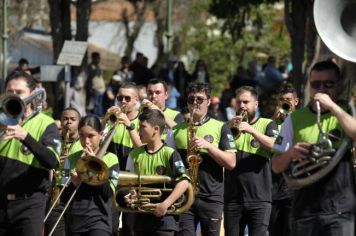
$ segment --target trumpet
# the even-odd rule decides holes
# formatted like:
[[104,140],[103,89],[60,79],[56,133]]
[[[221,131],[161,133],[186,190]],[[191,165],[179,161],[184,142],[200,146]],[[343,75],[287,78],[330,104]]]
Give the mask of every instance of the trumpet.
[[241,110],[239,114],[237,114],[237,116],[241,116],[241,120],[240,118],[236,124],[233,119],[230,123],[230,129],[232,133],[236,140],[237,139],[240,137],[241,133],[240,126],[242,122],[248,122],[248,114],[246,110]]
[[279,102],[277,108],[278,112],[284,116],[288,115],[290,113],[295,110],[295,109],[291,102],[287,100],[282,100],[280,101]]
[[[154,213],[154,208],[150,205],[155,201],[159,201],[163,194],[172,192],[172,188],[167,187],[167,185],[171,185],[175,182],[171,177],[162,175],[141,175],[128,172],[122,171],[119,174],[119,181],[118,188],[127,187],[136,192],[136,196],[133,198],[131,203],[126,207],[119,205],[120,199],[119,191],[117,191],[113,199],[113,203],[120,211],[124,212],[147,213]],[[191,184],[189,184],[187,191],[171,206],[167,209],[167,214],[174,215],[178,215],[183,213],[189,209],[194,201],[194,197],[193,188]],[[155,188],[147,187],[147,185],[157,185],[158,183],[164,186],[160,188]]]

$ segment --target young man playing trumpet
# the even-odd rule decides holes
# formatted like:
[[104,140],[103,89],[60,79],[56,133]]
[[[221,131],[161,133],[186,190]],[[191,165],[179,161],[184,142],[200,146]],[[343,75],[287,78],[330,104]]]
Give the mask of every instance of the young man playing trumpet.
[[[211,88],[209,84],[197,82],[192,84],[187,88],[188,100],[188,108],[191,114],[190,121],[184,121],[173,128],[173,139],[166,142],[175,147],[183,158],[185,165],[190,168],[190,178],[196,183],[194,187],[197,193],[195,200],[191,208],[180,216],[178,236],[194,236],[199,222],[200,222],[202,235],[207,235],[218,236],[220,232],[220,228],[223,209],[223,194],[224,190],[223,179],[223,169],[234,169],[236,162],[236,150],[233,138],[230,130],[228,126],[222,122],[211,118],[207,114],[210,102]],[[190,164],[187,159],[188,150],[201,157],[201,162],[197,167],[193,160]],[[193,137],[189,138],[190,142],[188,144],[187,138],[193,129],[194,131]]]
[[[116,100],[117,106],[108,109],[107,113],[117,114],[117,119],[118,124],[113,138],[108,149],[112,153],[116,154],[119,160],[121,170],[125,170],[126,165],[128,156],[133,147],[137,147],[142,145],[140,138],[137,131],[138,125],[138,117],[139,113],[137,109],[136,105],[138,101],[138,91],[136,85],[133,83],[129,82],[123,84],[120,88],[117,95]],[[134,214],[127,213],[123,215],[122,234],[127,236],[133,235],[133,221]],[[113,209],[113,233],[117,235],[117,230],[119,223],[119,214],[116,209]]]
[[271,211],[272,184],[270,160],[271,154],[270,150],[273,146],[274,140],[274,134],[278,128],[273,121],[269,119],[257,117],[256,112],[258,105],[257,92],[253,87],[247,86],[243,86],[236,91],[237,109],[237,114],[244,112],[247,116],[247,120],[242,120],[241,116],[234,117],[231,122],[233,127],[238,123],[239,136],[235,136],[235,143],[237,151],[237,160],[236,167],[232,170],[225,170],[225,194],[224,216],[225,236],[231,236],[241,235],[247,223],[250,236],[267,236],[269,219]]
[[[4,134],[0,143],[0,236],[12,235],[23,236],[36,236],[41,235],[43,227],[43,222],[47,198],[47,193],[50,186],[49,171],[55,168],[59,162],[58,154],[60,150],[59,133],[53,119],[45,115],[39,111],[34,110],[31,103],[25,105],[25,110],[23,115],[18,124],[8,125],[4,127]],[[5,84],[5,88],[7,93],[19,95],[21,99],[27,98],[35,92],[35,82],[31,76],[24,72],[14,72],[7,77]]]
[[[337,100],[343,82],[340,71],[337,65],[330,61],[320,61],[313,66],[309,75],[311,102],[308,106],[297,110],[287,117],[282,126],[280,134],[273,148],[280,152],[272,157],[272,168],[274,172],[279,173],[292,169],[297,164],[305,164],[311,155],[311,149],[326,139],[331,142],[332,148],[338,150],[345,135],[349,136],[352,140],[356,141],[356,119],[344,111],[348,106]],[[346,149],[344,155],[338,154],[341,158],[334,168],[322,178],[315,182],[294,191],[292,210],[292,236],[320,236],[324,235],[335,236],[345,236],[354,235],[354,217],[356,204],[355,199],[355,192],[351,153]],[[330,134],[325,137],[322,133]]]

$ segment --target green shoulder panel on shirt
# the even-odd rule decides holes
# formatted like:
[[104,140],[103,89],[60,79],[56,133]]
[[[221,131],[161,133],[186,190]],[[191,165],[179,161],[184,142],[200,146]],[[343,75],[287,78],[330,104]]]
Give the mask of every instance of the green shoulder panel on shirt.
[[[270,158],[271,155],[269,151],[265,150],[254,138],[251,134],[247,133],[241,133],[240,137],[239,138],[235,140],[236,147],[238,151],[241,151],[246,152],[252,154],[256,154],[263,157]],[[261,133],[265,135],[267,126],[273,121],[271,119],[263,118],[258,118],[258,120],[253,124],[250,125]]]
[[[197,126],[197,130],[196,135],[197,137],[201,137],[203,138],[214,145],[215,147],[219,147],[219,143],[221,139],[222,128],[224,124],[223,122],[210,118],[207,122],[201,125]],[[187,141],[187,129],[188,125],[187,122],[182,122],[173,127],[173,133],[175,144],[177,149],[187,149],[188,146]],[[207,153],[206,149],[201,149],[200,152],[203,153]]]
[[164,114],[168,116],[170,119],[175,120],[176,116],[181,113],[177,111],[169,108],[167,108],[164,110]]
[[80,142],[80,140],[77,140],[72,146],[69,151],[69,155],[77,152],[83,150],[83,148]]
[[[16,139],[12,139],[10,140],[2,140],[0,143],[0,156],[4,156],[11,159],[16,160],[36,168],[45,169],[48,168],[43,167],[39,162],[34,156],[22,142]],[[44,133],[48,126],[54,123],[54,120],[50,117],[42,113],[38,113],[38,114],[26,122],[22,127],[37,141],[39,141]],[[58,150],[56,150],[52,147],[47,147],[53,152],[54,152],[58,160],[59,160]],[[58,146],[60,149],[60,140],[58,140]]]
[[[292,124],[294,132],[293,143],[302,142],[307,142],[313,144],[318,142],[320,133],[318,126],[316,122],[317,117],[316,113],[312,112],[309,107],[305,107],[295,111],[291,115]],[[334,135],[340,138],[340,140],[332,140],[333,145],[334,149],[339,147],[342,139],[345,135],[340,123],[337,119],[331,112],[326,112],[328,113],[321,114],[320,120],[322,128],[324,132],[329,132]]]

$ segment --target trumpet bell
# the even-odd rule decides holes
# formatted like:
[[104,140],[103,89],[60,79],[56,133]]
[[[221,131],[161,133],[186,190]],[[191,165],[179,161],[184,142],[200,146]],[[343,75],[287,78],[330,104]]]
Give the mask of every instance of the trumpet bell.
[[337,55],[342,58],[352,62],[356,62],[356,52],[355,48],[356,32],[356,2],[351,0],[342,0],[338,1],[332,0],[314,0],[314,19],[317,30],[321,38],[328,48],[332,51]]
[[25,111],[25,104],[19,96],[14,94],[6,94],[0,97],[0,124],[5,126],[10,125],[16,125],[18,124],[20,119],[23,115]]
[[97,186],[104,184],[108,179],[109,177],[109,170],[107,166],[103,160],[98,158],[94,156],[88,156],[82,158],[78,160],[76,167],[76,170],[82,181],[83,182],[90,185]]

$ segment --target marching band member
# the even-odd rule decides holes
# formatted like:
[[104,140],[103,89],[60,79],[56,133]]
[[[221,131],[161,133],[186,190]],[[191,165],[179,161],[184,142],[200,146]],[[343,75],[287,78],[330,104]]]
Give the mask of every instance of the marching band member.
[[225,235],[230,236],[240,235],[247,223],[249,236],[257,236],[268,235],[268,226],[271,210],[272,185],[270,160],[271,154],[270,150],[273,146],[274,140],[274,133],[277,128],[276,124],[272,120],[255,116],[258,105],[257,92],[253,87],[247,86],[243,86],[236,90],[237,110],[237,114],[244,113],[246,117],[237,116],[232,119],[232,123],[238,123],[238,128],[239,136],[235,135],[235,141],[237,152],[237,163],[234,169],[225,171],[225,197],[224,216]]
[[[172,148],[167,146],[161,139],[161,135],[166,125],[164,118],[161,112],[155,109],[146,109],[139,115],[139,132],[142,142],[146,144],[131,151],[128,160],[127,169],[132,172],[139,173],[143,175],[166,175],[171,177],[176,181],[173,190],[168,194],[164,194],[163,200],[153,204],[154,214],[136,214],[135,219],[135,236],[174,236],[178,228],[178,216],[166,215],[167,209],[187,190],[189,182],[189,178],[186,174],[186,170],[178,152]],[[130,204],[137,193],[135,192],[125,196],[126,203]]]
[[[11,125],[4,127],[4,135],[0,144],[0,235],[35,236],[41,235],[42,231],[46,204],[47,199],[46,194],[50,187],[49,174],[49,170],[54,169],[58,164],[58,153],[60,149],[59,133],[53,119],[40,112],[33,110],[31,104],[27,104],[23,118],[19,125]],[[35,82],[31,76],[24,72],[14,72],[8,76],[5,84],[6,92],[19,95],[23,99],[31,95],[35,90]]]
[[[269,229],[270,236],[278,236],[282,235],[289,236],[291,232],[291,219],[292,197],[292,190],[288,187],[283,178],[282,174],[275,174],[272,170],[272,182],[273,186],[272,195],[272,208],[270,220]],[[281,85],[278,91],[276,96],[277,106],[274,114],[272,118],[278,126],[279,131],[283,122],[289,114],[295,110],[299,102],[295,88],[290,84]]]
[[[61,137],[62,135],[61,143],[60,164],[58,170],[54,172],[54,177],[52,185],[55,185],[52,189],[51,198],[51,205],[53,203],[65,183],[62,177],[64,175],[63,171],[65,159],[70,155],[83,149],[82,148],[79,138],[78,126],[80,119],[80,115],[79,111],[74,108],[69,107],[64,109],[62,113],[60,118],[61,128]],[[53,209],[48,218],[45,225],[45,235],[49,234],[54,226],[58,218],[62,212],[65,205],[63,202],[59,202]],[[63,216],[52,235],[57,236],[65,236],[65,221]]]
[[113,154],[108,152],[101,158],[105,163],[109,169],[109,178],[107,182],[99,186],[93,186],[82,182],[76,171],[76,166],[79,159],[85,156],[96,156],[100,148],[99,146],[102,135],[102,126],[99,119],[92,114],[81,119],[79,123],[79,131],[80,143],[84,149],[75,153],[70,155],[67,159],[70,168],[71,182],[64,192],[62,198],[64,202],[68,202],[69,199],[73,192],[77,189],[76,195],[74,197],[67,215],[68,222],[70,222],[67,226],[71,236],[112,236],[112,197],[115,191],[117,184],[119,169],[119,165],[117,157]]
[[[310,93],[312,100],[309,106],[297,110],[287,117],[282,126],[280,134],[274,147],[281,154],[275,154],[272,160],[272,168],[277,174],[287,170],[293,161],[301,162],[308,157],[312,144],[318,143],[320,136],[319,126],[325,133],[331,133],[335,138],[330,138],[333,148],[338,148],[342,138],[347,135],[356,141],[356,119],[343,110],[345,106],[337,101],[338,94],[343,82],[338,66],[334,63],[330,61],[322,61],[317,63],[313,66],[309,75]],[[344,152],[346,153],[337,165],[324,177],[313,184],[294,191],[292,211],[292,236],[323,235],[337,235],[339,236],[354,235],[355,193],[351,156],[350,152]],[[317,100],[320,105],[320,127],[317,123]]]
[[182,122],[173,128],[173,140],[170,140],[166,143],[172,143],[181,155],[186,166],[190,166],[186,161],[188,148],[195,149],[202,159],[197,176],[189,176],[199,181],[199,191],[191,208],[180,216],[178,236],[183,236],[187,235],[191,236],[195,235],[197,225],[200,221],[202,235],[219,235],[223,208],[223,194],[224,190],[223,179],[223,168],[232,170],[235,166],[236,162],[236,150],[233,138],[229,127],[224,123],[211,118],[207,114],[210,101],[211,88],[209,84],[197,82],[192,84],[187,88],[188,100],[188,108],[191,114],[191,128],[196,129],[196,134],[191,143],[187,143],[187,139],[189,122]]

